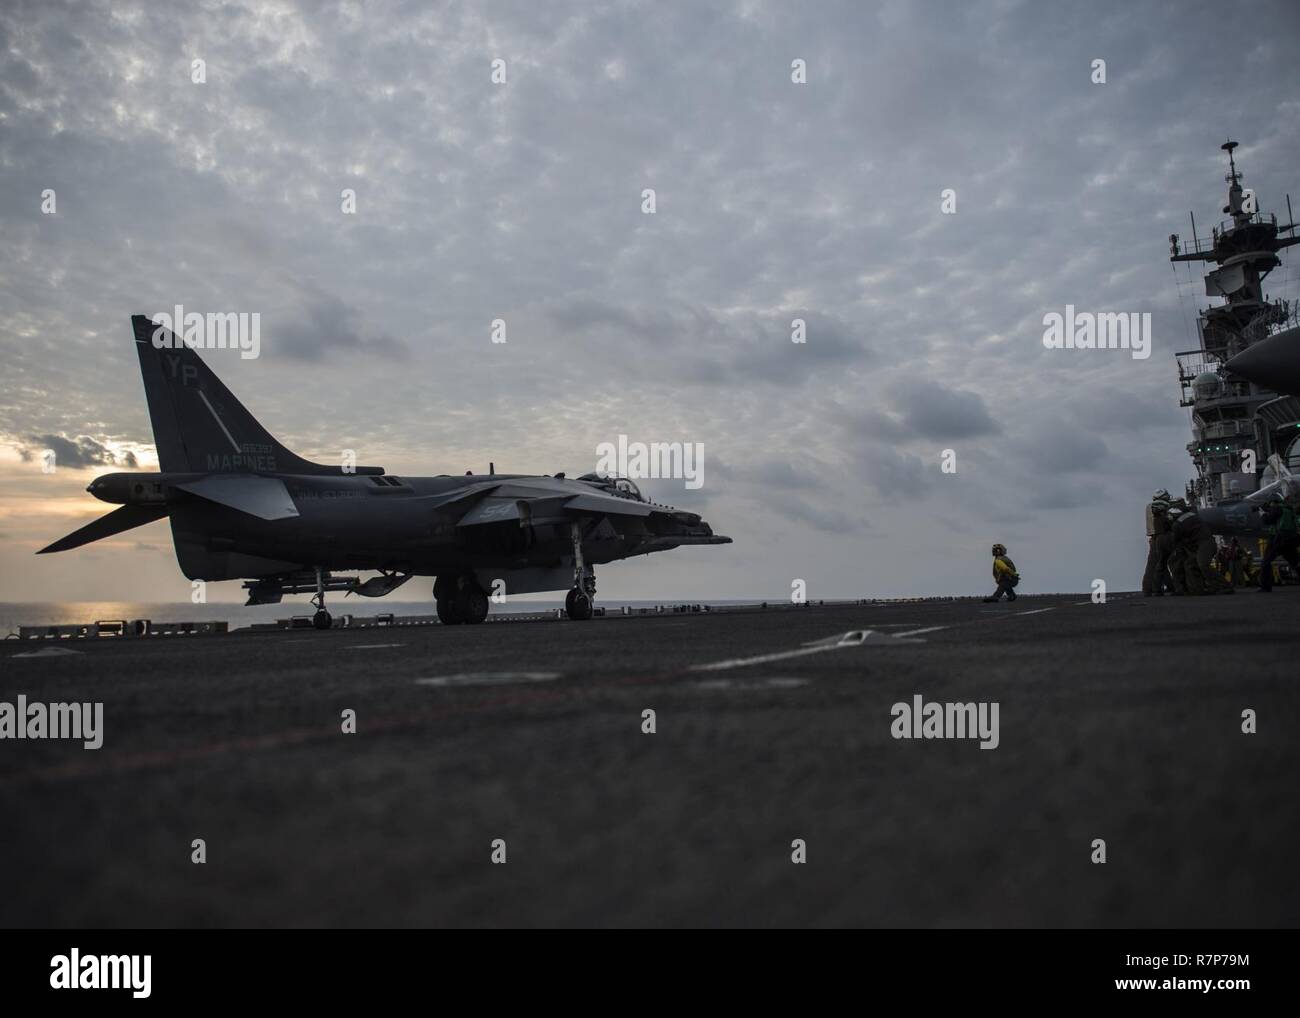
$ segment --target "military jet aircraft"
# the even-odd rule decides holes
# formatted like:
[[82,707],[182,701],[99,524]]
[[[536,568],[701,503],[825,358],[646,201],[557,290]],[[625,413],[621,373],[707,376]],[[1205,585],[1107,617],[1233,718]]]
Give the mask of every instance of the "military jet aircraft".
[[1213,534],[1224,536],[1240,536],[1257,537],[1265,534],[1265,526],[1260,515],[1260,509],[1275,498],[1288,498],[1300,494],[1300,479],[1293,474],[1279,454],[1275,453],[1269,457],[1267,466],[1260,477],[1261,484],[1257,490],[1237,499],[1221,501],[1214,506],[1197,508],[1196,513]]
[[[146,316],[131,317],[161,472],[113,473],[96,478],[86,490],[119,508],[41,550],[40,554],[71,549],[169,516],[179,567],[189,580],[244,579],[249,604],[278,603],[284,594],[312,593],[314,627],[327,630],[334,623],[324,604],[328,592],[383,597],[414,576],[432,576],[438,617],[445,624],[481,624],[489,614],[489,592],[515,594],[567,589],[566,610],[569,619],[584,620],[593,616],[595,565],[689,545],[727,544],[696,514],[647,501],[630,479],[587,474],[577,478],[499,474],[397,478],[374,466],[333,466],[307,461],[280,445],[240,403],[194,351]],[[365,580],[335,572],[378,570],[378,575]]]

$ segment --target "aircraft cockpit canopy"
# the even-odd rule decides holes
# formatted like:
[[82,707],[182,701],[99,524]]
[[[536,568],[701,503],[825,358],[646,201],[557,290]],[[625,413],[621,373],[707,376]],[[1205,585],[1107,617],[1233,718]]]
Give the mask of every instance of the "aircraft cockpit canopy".
[[589,473],[578,479],[593,483],[612,493],[638,501],[644,502],[645,500],[636,484],[628,478],[603,476],[595,473]]

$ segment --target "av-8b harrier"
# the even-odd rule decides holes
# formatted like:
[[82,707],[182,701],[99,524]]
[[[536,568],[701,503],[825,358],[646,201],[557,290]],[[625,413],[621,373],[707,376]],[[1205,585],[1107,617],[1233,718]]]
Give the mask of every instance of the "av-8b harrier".
[[[490,590],[513,594],[569,589],[565,608],[570,619],[589,619],[593,613],[594,565],[689,545],[727,544],[698,515],[647,501],[626,478],[505,475],[395,477],[380,468],[331,466],[307,461],[283,447],[257,422],[192,349],[144,316],[132,316],[134,334],[161,472],[113,473],[96,478],[86,490],[119,508],[43,549],[40,554],[70,549],[170,516],[179,568],[191,580],[245,579],[249,605],[279,602],[284,594],[312,593],[317,629],[333,625],[324,603],[328,591],[383,597],[414,576],[432,576],[438,616],[444,624],[482,623],[488,615]],[[334,572],[378,570],[366,581]]]

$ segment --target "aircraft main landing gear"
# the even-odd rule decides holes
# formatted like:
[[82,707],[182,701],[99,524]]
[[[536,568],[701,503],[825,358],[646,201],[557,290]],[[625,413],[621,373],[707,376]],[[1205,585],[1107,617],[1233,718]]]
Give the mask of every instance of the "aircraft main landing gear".
[[436,598],[436,609],[439,620],[443,625],[455,625],[462,622],[457,611],[454,597]]
[[480,624],[486,620],[490,607],[487,595],[479,585],[473,573],[458,577],[438,578],[433,586],[438,618],[443,625],[470,624]]
[[485,621],[489,613],[489,602],[486,594],[472,577],[466,581],[457,594],[455,605],[457,613],[463,622],[469,624],[479,624]]

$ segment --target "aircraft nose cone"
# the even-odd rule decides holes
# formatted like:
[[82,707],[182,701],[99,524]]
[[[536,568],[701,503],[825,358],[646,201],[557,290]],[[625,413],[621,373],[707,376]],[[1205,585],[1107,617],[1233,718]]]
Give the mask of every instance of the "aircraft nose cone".
[[1283,394],[1300,395],[1300,328],[1293,328],[1254,344],[1232,358],[1225,364],[1228,371]]

